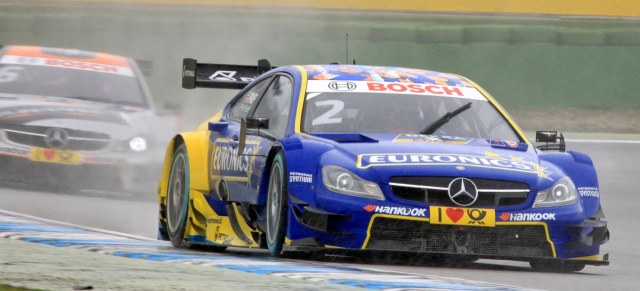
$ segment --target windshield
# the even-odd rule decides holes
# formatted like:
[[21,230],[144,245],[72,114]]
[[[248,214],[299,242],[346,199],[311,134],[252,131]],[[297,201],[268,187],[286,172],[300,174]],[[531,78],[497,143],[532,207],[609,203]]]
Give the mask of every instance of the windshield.
[[65,97],[93,101],[143,107],[148,107],[143,91],[137,79],[130,68],[119,68],[122,70],[115,72],[110,72],[108,67],[116,67],[95,64],[106,69],[102,71],[59,67],[50,67],[39,65],[7,64],[0,64],[0,93],[37,95],[57,97]]
[[[348,92],[308,92],[305,99],[303,115],[303,132],[310,133],[335,132],[354,133],[391,133],[414,134],[422,133],[435,135],[504,140],[511,141],[522,141],[508,122],[486,98],[476,98],[472,99],[412,94]],[[449,118],[444,118],[449,112]],[[423,132],[430,127],[427,133]]]

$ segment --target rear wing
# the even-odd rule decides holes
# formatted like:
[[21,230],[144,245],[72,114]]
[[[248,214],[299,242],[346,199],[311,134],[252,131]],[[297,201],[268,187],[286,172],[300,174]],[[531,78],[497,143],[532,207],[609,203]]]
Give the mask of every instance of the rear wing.
[[257,66],[214,64],[198,63],[196,59],[187,58],[183,59],[182,78],[182,87],[186,89],[193,89],[197,87],[231,89],[241,89],[243,88],[262,74],[272,69],[270,62],[266,59],[259,60]]

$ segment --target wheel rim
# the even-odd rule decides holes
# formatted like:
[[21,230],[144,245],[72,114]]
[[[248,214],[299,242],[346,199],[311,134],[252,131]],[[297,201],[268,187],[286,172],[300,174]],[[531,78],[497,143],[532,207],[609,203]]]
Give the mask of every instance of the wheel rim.
[[267,239],[269,244],[272,245],[275,243],[280,222],[280,209],[281,205],[280,201],[280,197],[282,185],[281,176],[280,164],[276,163],[273,167],[272,172],[270,177],[267,213]]
[[185,187],[186,183],[186,162],[184,154],[179,153],[175,158],[172,166],[168,190],[168,200],[167,204],[168,208],[168,227],[170,232],[173,233],[177,232],[183,221],[186,204],[186,191]]

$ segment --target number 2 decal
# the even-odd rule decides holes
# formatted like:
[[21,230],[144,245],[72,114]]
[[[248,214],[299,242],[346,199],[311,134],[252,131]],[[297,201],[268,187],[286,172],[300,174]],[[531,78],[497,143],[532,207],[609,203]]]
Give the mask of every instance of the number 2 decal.
[[315,103],[316,106],[321,107],[332,106],[332,108],[312,121],[312,125],[319,125],[341,123],[343,118],[339,117],[333,117],[340,113],[344,108],[344,102],[339,100],[326,100],[324,101],[319,101]]

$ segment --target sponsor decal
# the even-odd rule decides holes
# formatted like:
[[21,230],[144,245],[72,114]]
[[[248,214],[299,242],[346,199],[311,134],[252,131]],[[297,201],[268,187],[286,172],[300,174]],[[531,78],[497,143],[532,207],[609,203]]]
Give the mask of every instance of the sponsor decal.
[[82,108],[65,108],[43,107],[30,107],[26,108],[13,109],[7,108],[10,110],[0,111],[0,119],[7,119],[13,116],[32,115],[46,113],[75,113],[95,115],[103,115],[101,111],[94,110]]
[[551,173],[534,162],[528,161],[518,157],[503,157],[499,154],[485,152],[485,156],[475,155],[451,154],[423,153],[408,153],[386,154],[363,154],[358,156],[357,168],[367,168],[377,166],[440,166],[444,165],[449,166],[465,166],[482,167],[495,169],[516,171],[530,173],[549,179],[548,175]]
[[346,91],[364,93],[387,93],[421,95],[438,96],[471,99],[484,101],[488,100],[476,89],[471,87],[453,86],[416,83],[384,82],[352,81],[347,82],[345,81],[330,80],[334,77],[329,74],[321,80],[309,80],[307,86],[307,93],[324,92]]
[[392,142],[440,142],[460,144],[466,144],[473,140],[473,138],[454,137],[448,136],[425,135],[423,134],[401,134],[396,137]]
[[435,224],[463,225],[470,226],[480,226],[495,227],[495,210],[491,209],[465,208],[442,207],[430,206],[429,210],[430,212],[430,223]]
[[212,152],[210,152],[210,162],[211,178],[215,179],[219,178],[218,175],[226,176],[227,178],[232,177],[239,178],[244,181],[247,181],[252,172],[252,161],[256,158],[252,155],[259,149],[258,145],[259,141],[247,139],[245,145],[242,155],[238,155],[238,148],[231,147],[229,143],[230,139],[220,138],[215,141],[215,145]]
[[36,148],[32,148],[31,151],[30,160],[34,161],[43,162],[55,163],[76,165],[80,164],[81,160],[81,154],[78,152],[70,151],[66,151],[51,149]]
[[580,187],[576,189],[580,195],[580,196],[587,197],[595,197],[599,198],[600,197],[599,188],[597,187]]
[[31,155],[31,151],[29,150],[14,148],[4,147],[0,147],[0,153],[4,153],[8,154],[24,156],[29,156]]
[[132,77],[134,77],[134,74],[131,68],[127,67],[112,65],[80,61],[55,59],[50,58],[28,57],[5,55],[0,60],[0,64],[32,65],[41,66],[56,67],[99,72],[115,74]]
[[401,207],[380,206],[374,205],[367,205],[364,209],[369,212],[380,213],[394,215],[412,216],[421,217],[426,217],[426,209],[419,208]]
[[311,174],[295,172],[290,172],[289,175],[289,183],[297,183],[295,182],[304,183],[312,183],[313,181],[313,177]]
[[209,78],[210,80],[229,81],[237,81],[250,82],[254,80],[255,80],[255,78],[247,77],[240,77],[240,80],[234,76],[237,74],[237,71],[231,71],[221,70],[213,73]]
[[259,94],[256,92],[249,92],[244,96],[244,100],[242,100],[246,103],[252,104],[255,101]]
[[507,148],[525,151],[528,149],[528,145],[525,143],[520,143],[511,141],[491,140],[487,140],[491,145],[492,147],[501,148]]
[[[322,66],[310,66],[314,69],[313,70],[319,73],[319,74],[320,75],[314,76],[314,78],[322,80],[331,80],[336,77],[340,76],[332,73],[330,73]],[[329,88],[331,87],[326,87]]]
[[183,65],[183,77],[191,77],[191,78],[195,77],[195,71],[191,70],[187,70],[185,65],[184,67]]
[[513,213],[505,212],[498,217],[503,221],[533,221],[552,220],[556,220],[555,213]]
[[354,90],[357,86],[355,83],[348,81],[336,81],[329,83],[328,87],[332,90],[337,91],[350,91]]
[[234,236],[228,235],[220,232],[220,226],[217,226],[214,235],[214,241],[223,241],[223,244],[231,244],[231,242],[234,238]]
[[208,218],[207,220],[207,224],[222,224],[222,218],[220,217],[216,218]]

